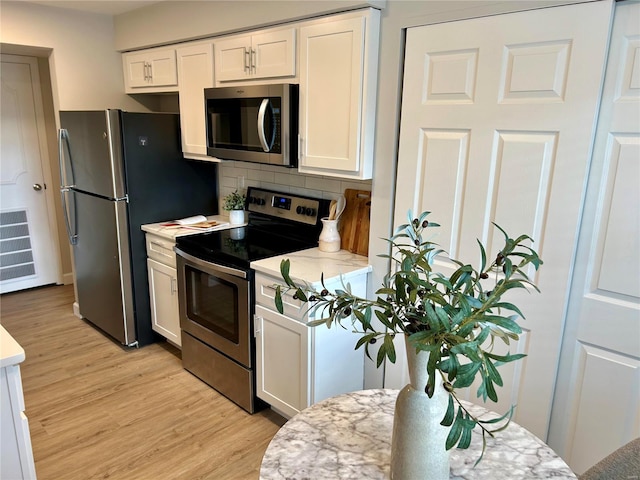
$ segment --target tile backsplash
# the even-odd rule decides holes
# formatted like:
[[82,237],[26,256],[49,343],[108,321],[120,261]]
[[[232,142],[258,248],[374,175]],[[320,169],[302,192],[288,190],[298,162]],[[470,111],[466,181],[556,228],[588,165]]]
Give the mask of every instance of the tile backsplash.
[[220,202],[223,206],[222,198],[236,190],[246,193],[247,187],[252,186],[274,190],[287,193],[291,193],[326,199],[335,199],[347,189],[372,190],[372,180],[359,181],[355,180],[344,180],[334,177],[299,174],[297,170],[283,167],[243,162],[225,161],[219,164],[218,174]]

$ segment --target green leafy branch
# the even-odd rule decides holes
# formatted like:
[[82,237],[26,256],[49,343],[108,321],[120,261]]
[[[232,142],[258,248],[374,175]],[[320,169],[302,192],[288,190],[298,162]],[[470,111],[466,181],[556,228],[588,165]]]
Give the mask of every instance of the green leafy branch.
[[[504,245],[489,263],[485,247],[479,240],[480,262],[479,268],[450,258],[457,269],[448,276],[433,270],[434,258],[445,253],[437,244],[423,238],[427,229],[440,226],[426,219],[431,212],[424,212],[415,219],[409,211],[409,223],[400,226],[388,241],[391,253],[378,256],[390,259],[391,267],[373,301],[352,294],[350,285],[342,283],[342,288],[330,293],[321,277],[322,290],[318,291],[308,284],[297,285],[290,277],[290,260],[283,260],[280,269],[285,285],[276,285],[275,305],[283,313],[282,293],[294,289],[294,297],[309,305],[309,311],[316,320],[309,322],[309,326],[337,324],[345,328],[342,322],[348,318],[355,332],[361,335],[354,348],[364,347],[366,356],[371,358],[369,347],[381,340],[376,357],[377,367],[386,359],[396,362],[396,353],[393,341],[396,334],[407,335],[410,342],[416,349],[429,352],[427,367],[428,379],[425,391],[431,398],[435,390],[437,372],[442,378],[444,387],[449,394],[449,407],[442,421],[443,426],[451,427],[446,443],[446,449],[468,447],[473,429],[477,426],[482,430],[483,442],[482,458],[486,444],[485,436],[504,429],[513,415],[513,407],[502,417],[488,421],[476,419],[459,401],[455,390],[469,387],[478,380],[477,397],[498,402],[496,386],[501,387],[504,383],[497,367],[523,358],[525,354],[496,355],[494,348],[497,338],[509,347],[511,340],[517,341],[522,330],[516,321],[525,316],[517,306],[501,298],[512,290],[530,288],[539,291],[524,272],[530,264],[537,270],[543,263],[536,251],[526,244],[533,241],[527,234],[512,239],[499,225],[493,224],[504,236]],[[494,424],[504,420],[506,425],[491,430]],[[376,318],[385,329],[380,329],[373,322]]]

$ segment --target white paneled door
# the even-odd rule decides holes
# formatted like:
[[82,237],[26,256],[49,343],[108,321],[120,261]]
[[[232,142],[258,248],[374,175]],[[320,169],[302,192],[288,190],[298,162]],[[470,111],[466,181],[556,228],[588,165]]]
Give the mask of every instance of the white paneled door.
[[577,473],[581,473],[620,446],[640,435],[640,3],[618,2],[616,9],[602,102],[579,240],[574,279],[572,287],[549,437],[549,442]]
[[0,292],[4,293],[57,282],[58,278],[58,263],[54,248],[55,240],[49,220],[54,214],[48,203],[46,188],[53,188],[45,184],[41,158],[47,159],[43,111],[37,62],[35,58],[10,55],[2,55],[1,69],[0,194]]
[[[527,353],[525,360],[503,367],[504,386],[498,393],[500,403],[489,408],[505,412],[511,404],[517,404],[515,420],[541,438],[546,439],[555,382],[584,187],[590,157],[613,5],[609,0],[411,28],[407,32],[395,214],[395,225],[406,222],[407,210],[433,212],[430,219],[442,225],[435,240],[454,258],[478,264],[480,258],[476,238],[485,243],[489,256],[497,254],[502,236],[491,226],[494,221],[513,236],[526,232],[535,239],[534,247],[545,262],[539,273],[529,272],[543,293],[522,291],[507,298],[521,307],[526,317],[519,342],[503,349]],[[402,386],[403,366],[390,366],[385,387]],[[454,272],[451,263],[438,258],[436,268],[446,274]],[[469,399],[477,399],[473,388]]]

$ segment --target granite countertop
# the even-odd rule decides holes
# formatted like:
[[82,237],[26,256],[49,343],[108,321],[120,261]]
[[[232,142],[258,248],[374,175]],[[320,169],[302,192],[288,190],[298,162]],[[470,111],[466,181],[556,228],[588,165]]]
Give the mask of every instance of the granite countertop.
[[2,325],[0,325],[0,368],[2,368],[13,365],[17,365],[25,360],[25,354],[24,350],[10,334],[6,331]]
[[367,257],[351,253],[345,250],[331,253],[319,251],[318,247],[251,262],[251,266],[255,271],[280,278],[280,264],[283,259],[290,259],[290,275],[293,280],[299,283],[306,281],[318,289],[321,278],[323,274],[325,283],[330,283],[341,279],[346,282],[354,276],[370,272],[373,268],[369,265]]
[[[399,390],[374,389],[348,393],[330,398],[313,405],[291,418],[273,437],[263,457],[260,473],[260,480],[359,479],[377,480],[389,479],[391,442],[395,401]],[[487,437],[487,447],[482,461],[474,467],[482,446],[482,436],[474,429],[470,448],[464,450],[452,449],[450,459],[450,480],[474,480],[478,479],[497,480],[540,479],[575,480],[576,476],[564,461],[546,444],[515,422],[511,422],[506,429],[495,434],[494,438]],[[482,418],[495,418],[495,414],[478,405],[463,402],[470,411]]]
[[[142,225],[141,228],[145,232],[157,235],[165,239],[173,241],[180,236],[202,233],[202,231],[186,228],[174,226],[170,226],[164,225],[175,219],[169,219],[162,222]],[[235,225],[230,225],[228,216],[222,215],[213,215],[206,217],[208,221],[215,221],[221,224],[218,229],[226,229],[240,227],[247,224]]]

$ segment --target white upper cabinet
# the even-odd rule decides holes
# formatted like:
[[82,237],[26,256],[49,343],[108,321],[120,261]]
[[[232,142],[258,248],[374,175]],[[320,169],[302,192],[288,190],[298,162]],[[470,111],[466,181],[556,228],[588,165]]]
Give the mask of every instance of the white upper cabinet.
[[178,81],[176,61],[176,52],[175,48],[155,48],[142,51],[123,54],[123,67],[126,93],[139,93],[166,92],[177,91]]
[[200,160],[214,160],[206,155],[206,126],[204,96],[204,89],[214,87],[213,52],[213,45],[210,41],[187,44],[176,49],[179,85],[178,92],[179,96],[182,150],[185,157]]
[[378,10],[370,9],[365,12],[345,14],[311,22],[300,28],[300,114],[299,137],[299,172],[304,173],[358,179],[372,179],[377,80],[380,14]]
[[214,41],[215,61],[215,78],[217,83],[223,85],[227,82],[278,77],[292,77],[296,75],[295,60],[296,28],[287,28],[286,29],[268,30],[262,31],[249,35],[226,37]]

